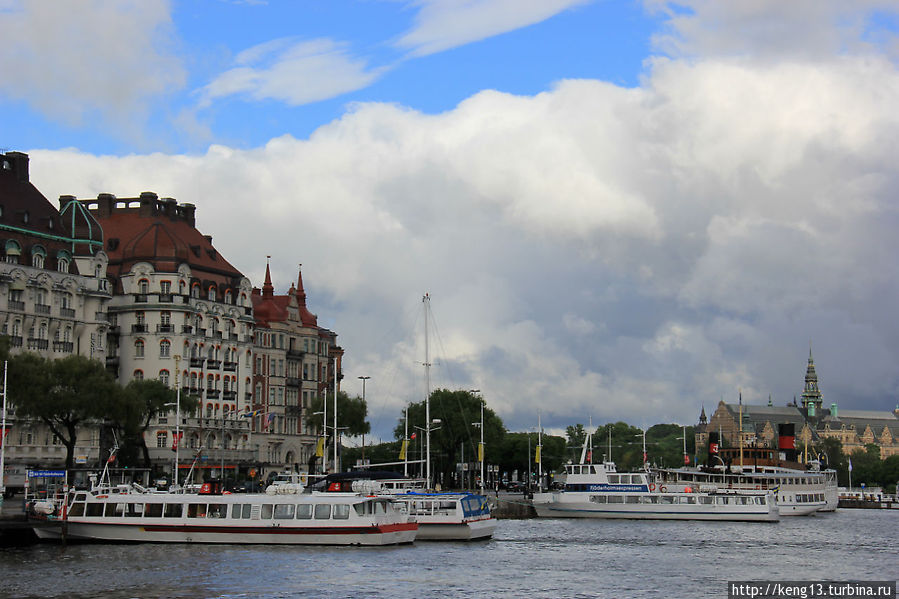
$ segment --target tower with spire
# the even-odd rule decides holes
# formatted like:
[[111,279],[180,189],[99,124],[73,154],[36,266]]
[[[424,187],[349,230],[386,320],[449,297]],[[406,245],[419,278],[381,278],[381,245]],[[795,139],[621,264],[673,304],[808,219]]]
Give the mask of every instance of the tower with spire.
[[810,348],[807,370],[805,377],[805,382],[802,394],[802,408],[811,409],[811,413],[822,408],[823,402],[822,394],[819,388],[811,347]]

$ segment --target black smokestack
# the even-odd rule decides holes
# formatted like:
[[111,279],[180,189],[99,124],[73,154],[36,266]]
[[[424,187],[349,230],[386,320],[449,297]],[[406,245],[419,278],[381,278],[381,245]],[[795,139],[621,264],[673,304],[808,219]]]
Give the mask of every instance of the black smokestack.
[[719,432],[709,432],[708,449],[708,465],[713,466],[717,464],[719,451]]
[[778,425],[779,434],[778,443],[778,448],[786,460],[792,461],[796,461],[797,453],[795,443],[795,424],[791,423],[783,423]]

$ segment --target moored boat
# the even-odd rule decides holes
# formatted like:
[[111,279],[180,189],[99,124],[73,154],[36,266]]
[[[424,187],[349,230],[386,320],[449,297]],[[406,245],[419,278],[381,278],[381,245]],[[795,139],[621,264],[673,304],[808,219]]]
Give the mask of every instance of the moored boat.
[[773,494],[767,491],[715,489],[689,484],[667,484],[657,481],[653,472],[618,473],[615,464],[607,461],[601,464],[566,464],[566,481],[563,490],[534,494],[533,503],[538,517],[567,518],[702,520],[760,522],[774,522],[779,520],[779,513]]
[[38,538],[92,541],[180,543],[366,545],[384,545],[410,543],[414,540],[419,525],[398,509],[389,497],[361,495],[357,493],[303,493],[299,484],[270,486],[264,494],[223,494],[217,484],[206,484],[197,494],[157,492],[132,485],[97,485],[90,491],[79,490],[71,493],[54,527],[34,527]]

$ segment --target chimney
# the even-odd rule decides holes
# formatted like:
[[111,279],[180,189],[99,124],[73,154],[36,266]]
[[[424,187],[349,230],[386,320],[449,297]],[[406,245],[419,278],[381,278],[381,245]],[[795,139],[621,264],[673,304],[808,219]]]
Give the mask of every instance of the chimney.
[[709,433],[708,446],[708,466],[714,466],[719,453],[719,433],[716,431]]
[[22,182],[29,182],[29,157],[27,154],[19,152],[12,151],[5,154],[5,159],[9,162],[10,168],[14,171],[17,181]]
[[191,203],[185,203],[181,205],[181,209],[184,219],[191,227],[195,227],[195,216],[196,206]]
[[797,456],[795,441],[795,424],[791,423],[782,423],[778,425],[779,436],[778,441],[778,447],[786,460],[791,461],[795,461]]
[[140,205],[139,213],[142,218],[149,218],[154,216],[156,212],[158,197],[157,193],[146,191],[141,193],[139,197]]
[[110,193],[100,193],[97,197],[97,209],[98,211],[97,218],[102,219],[111,216],[115,209],[116,200],[116,196]]
[[838,411],[837,404],[832,402],[831,406],[830,417],[834,419],[838,418]]

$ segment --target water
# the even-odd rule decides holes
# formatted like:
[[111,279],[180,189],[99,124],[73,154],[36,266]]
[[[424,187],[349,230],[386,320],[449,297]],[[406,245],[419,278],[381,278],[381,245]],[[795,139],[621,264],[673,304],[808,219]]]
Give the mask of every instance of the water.
[[899,549],[895,542],[899,511],[844,510],[809,518],[784,518],[777,524],[571,520],[502,520],[492,541],[473,543],[420,543],[410,546],[375,548],[165,545],[46,545],[0,550],[0,598],[51,597],[81,598],[176,597],[269,598],[304,597],[341,598],[465,598],[526,597],[530,598],[727,597],[726,580],[895,580],[899,571]]

